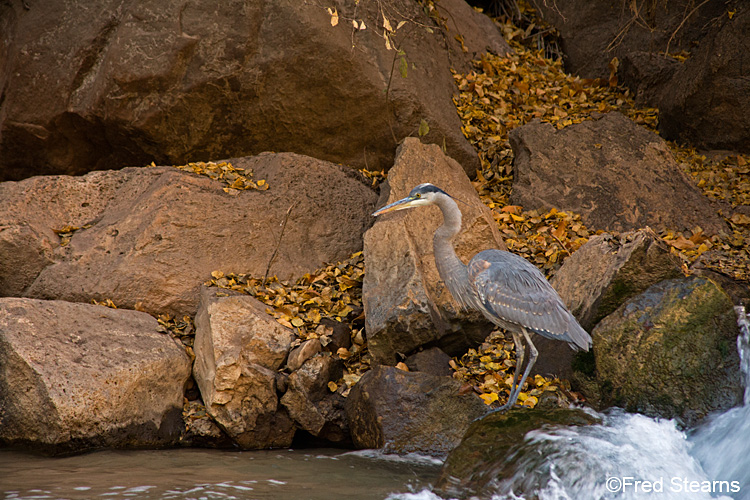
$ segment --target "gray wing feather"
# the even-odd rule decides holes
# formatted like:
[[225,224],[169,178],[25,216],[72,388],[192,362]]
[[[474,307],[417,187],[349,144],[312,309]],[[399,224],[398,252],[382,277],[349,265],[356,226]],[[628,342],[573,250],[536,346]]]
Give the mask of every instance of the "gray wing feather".
[[473,286],[486,315],[493,321],[501,326],[519,325],[545,337],[568,342],[575,349],[588,350],[591,344],[591,337],[578,323],[575,318],[567,309],[562,300],[540,271],[533,265],[521,257],[511,253],[498,250],[486,250],[476,255],[468,265],[469,279]]

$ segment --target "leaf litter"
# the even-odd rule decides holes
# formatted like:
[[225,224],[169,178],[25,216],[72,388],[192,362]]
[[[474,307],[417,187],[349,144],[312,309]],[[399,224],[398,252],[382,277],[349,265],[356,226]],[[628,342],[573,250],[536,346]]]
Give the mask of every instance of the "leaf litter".
[[364,274],[364,258],[361,251],[353,254],[345,261],[328,265],[311,273],[306,274],[294,282],[280,281],[275,275],[265,280],[244,274],[225,274],[220,271],[213,271],[211,280],[205,284],[245,293],[254,297],[268,306],[266,312],[274,317],[278,323],[292,330],[296,337],[291,347],[296,347],[306,340],[318,338],[325,347],[330,342],[333,329],[325,320],[348,325],[352,342],[349,348],[339,348],[333,355],[342,360],[345,367],[343,377],[328,388],[347,396],[350,389],[370,366],[370,358],[367,352],[364,337],[364,317],[362,303],[362,282]]
[[[192,162],[185,165],[178,166],[174,166],[174,168],[204,176],[223,182],[225,186],[223,189],[226,193],[235,194],[242,190],[255,190],[264,191],[270,188],[266,180],[262,179],[257,181],[253,180],[253,170],[233,166],[230,162],[224,161],[221,162]],[[152,162],[151,167],[157,166]]]

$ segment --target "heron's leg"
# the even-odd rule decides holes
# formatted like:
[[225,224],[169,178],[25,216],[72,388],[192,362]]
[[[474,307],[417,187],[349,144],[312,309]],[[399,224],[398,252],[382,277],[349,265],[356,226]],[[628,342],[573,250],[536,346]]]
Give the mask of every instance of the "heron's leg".
[[518,380],[520,372],[523,366],[525,355],[525,348],[520,335],[514,331],[510,331],[513,337],[516,353],[516,364],[513,381],[508,401],[497,410],[499,411],[503,411],[513,407],[517,399],[519,391],[518,386]]
[[[529,347],[530,355],[529,360],[523,375],[520,382],[517,387],[516,394],[516,398],[517,398],[526,381],[531,369],[535,363],[538,355],[538,352],[531,340],[529,335],[526,329],[522,327],[522,332],[527,343]],[[520,368],[517,366],[516,371]]]

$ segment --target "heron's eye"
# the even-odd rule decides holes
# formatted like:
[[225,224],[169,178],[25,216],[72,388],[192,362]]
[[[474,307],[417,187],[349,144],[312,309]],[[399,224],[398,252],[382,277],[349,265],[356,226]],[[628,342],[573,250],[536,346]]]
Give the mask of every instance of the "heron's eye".
[[416,193],[415,196],[415,198],[421,198],[421,193]]

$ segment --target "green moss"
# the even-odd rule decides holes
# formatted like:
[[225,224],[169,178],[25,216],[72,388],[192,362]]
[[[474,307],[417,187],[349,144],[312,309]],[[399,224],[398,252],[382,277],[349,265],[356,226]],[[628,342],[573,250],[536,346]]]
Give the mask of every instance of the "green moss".
[[681,416],[688,420],[698,418],[717,408],[711,406],[717,391],[734,392],[741,398],[741,390],[723,368],[729,360],[738,368],[737,354],[733,348],[736,326],[733,322],[733,309],[731,300],[717,285],[705,279],[692,277],[661,282],[632,300],[627,308],[604,320],[595,331],[596,374],[603,403],[667,417]]

